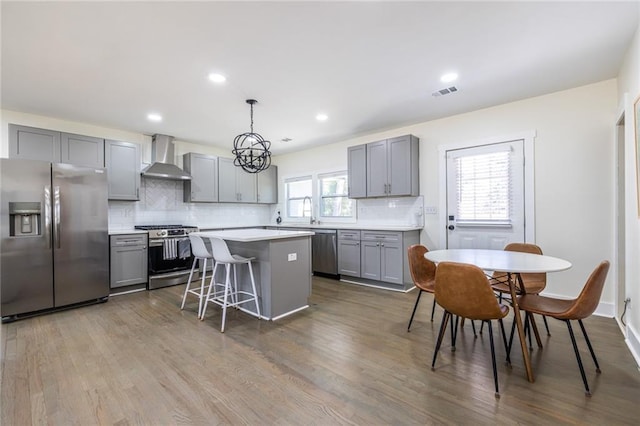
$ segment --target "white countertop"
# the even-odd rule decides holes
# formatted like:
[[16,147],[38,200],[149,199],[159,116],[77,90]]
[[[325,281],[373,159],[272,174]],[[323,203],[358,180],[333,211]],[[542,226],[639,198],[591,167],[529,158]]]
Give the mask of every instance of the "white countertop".
[[359,224],[337,223],[323,223],[319,225],[315,224],[293,223],[291,224],[283,223],[279,225],[268,224],[264,226],[283,228],[292,228],[315,229],[337,229],[360,230],[389,231],[399,231],[397,232],[407,231],[422,230],[423,226],[399,225],[396,226],[392,225],[373,225]]
[[218,231],[195,232],[190,235],[198,235],[202,237],[218,237],[229,241],[250,242],[302,237],[315,235],[314,233],[309,231],[296,231],[272,230],[249,228],[251,229],[241,229]]

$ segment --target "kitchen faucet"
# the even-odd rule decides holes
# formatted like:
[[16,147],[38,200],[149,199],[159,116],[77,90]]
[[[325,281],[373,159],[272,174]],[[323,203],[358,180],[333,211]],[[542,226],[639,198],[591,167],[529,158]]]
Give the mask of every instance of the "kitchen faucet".
[[311,197],[307,196],[306,195],[303,199],[303,216],[304,218],[305,206],[307,199],[309,202],[309,206],[310,218],[309,223],[310,225],[315,223],[316,221],[314,217],[313,216],[313,206]]

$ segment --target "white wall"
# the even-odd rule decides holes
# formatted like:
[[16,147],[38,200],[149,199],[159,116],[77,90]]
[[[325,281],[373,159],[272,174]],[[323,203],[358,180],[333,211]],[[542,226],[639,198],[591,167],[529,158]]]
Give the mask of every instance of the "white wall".
[[[640,99],[640,28],[639,28],[627,53],[619,74],[618,83],[618,100],[619,110],[623,110],[625,114],[625,199],[626,205],[625,218],[626,236],[625,261],[626,272],[625,276],[626,294],[631,300],[625,319],[628,325],[628,332],[627,341],[633,352],[637,362],[640,364],[640,278],[640,229],[640,214],[637,197],[638,193],[636,165],[636,147],[633,114],[633,102]],[[640,17],[640,4],[637,12]]]
[[[438,146],[535,130],[536,241],[547,254],[571,260],[573,266],[570,270],[549,275],[547,293],[575,297],[591,272],[602,259],[613,260],[613,128],[617,105],[615,79],[600,83],[464,114],[371,135],[305,151],[276,157],[280,176],[285,177],[309,173],[309,161],[313,162],[313,168],[333,169],[346,168],[346,150],[348,146],[409,133],[420,137],[420,191],[426,206],[439,206]],[[439,229],[446,224],[440,222],[438,215],[425,215],[425,226],[420,240],[431,249],[439,248]],[[613,313],[614,287],[609,276],[602,299],[605,309]]]

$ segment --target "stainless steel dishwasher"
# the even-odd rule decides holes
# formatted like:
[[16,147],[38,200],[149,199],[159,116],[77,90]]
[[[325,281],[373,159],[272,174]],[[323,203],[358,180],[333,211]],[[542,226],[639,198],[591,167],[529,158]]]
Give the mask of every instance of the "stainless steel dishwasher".
[[338,275],[337,242],[337,230],[333,229],[319,229],[315,228],[309,230],[314,232],[315,234],[312,238],[312,269],[314,273],[326,274],[336,276]]

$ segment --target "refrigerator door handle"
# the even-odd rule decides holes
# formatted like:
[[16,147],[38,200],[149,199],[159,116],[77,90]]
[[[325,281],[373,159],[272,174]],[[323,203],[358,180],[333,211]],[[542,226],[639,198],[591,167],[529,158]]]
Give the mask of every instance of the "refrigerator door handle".
[[55,185],[54,190],[54,217],[55,221],[54,234],[54,238],[56,242],[57,248],[60,249],[61,247],[61,243],[60,239],[61,235],[60,222],[61,213],[60,192],[60,187]]
[[48,248],[52,250],[52,227],[51,204],[51,190],[50,186],[44,186],[44,218],[45,236],[48,240]]

